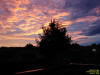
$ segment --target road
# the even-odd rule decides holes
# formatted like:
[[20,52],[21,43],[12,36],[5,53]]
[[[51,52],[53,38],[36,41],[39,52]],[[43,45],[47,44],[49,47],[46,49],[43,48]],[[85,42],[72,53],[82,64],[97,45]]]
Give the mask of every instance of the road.
[[80,75],[90,75],[89,69],[90,70],[100,70],[100,65],[90,64],[83,64],[75,63],[71,63],[67,65],[65,65],[53,66],[45,68],[35,69],[21,72],[16,72],[17,75],[77,75],[75,74]]

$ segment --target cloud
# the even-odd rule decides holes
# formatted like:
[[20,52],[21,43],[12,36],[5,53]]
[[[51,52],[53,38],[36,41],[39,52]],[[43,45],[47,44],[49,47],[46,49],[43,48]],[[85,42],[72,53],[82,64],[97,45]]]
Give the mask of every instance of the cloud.
[[100,33],[100,21],[96,21],[93,26],[92,25],[89,29],[89,31],[84,31],[84,33],[82,34],[89,36],[99,35]]
[[[47,1],[41,0],[9,0],[11,1],[7,0],[0,0],[0,30],[1,40],[6,39],[4,40],[16,40],[14,41],[18,44],[19,42],[15,41],[18,40],[32,40],[36,37],[35,36],[37,37],[38,34],[42,33],[41,26],[41,25],[46,24],[54,17],[58,19],[68,15],[68,13],[63,11],[61,11],[61,7],[62,9],[65,2],[63,1],[65,0],[60,1],[60,0],[55,1],[53,0],[45,0]],[[62,14],[64,15],[62,16],[61,14]],[[33,36],[33,38],[30,37]],[[26,37],[27,35],[27,39]]]
[[96,16],[85,16],[87,17],[78,18],[74,21],[77,22],[85,22],[92,23],[98,20],[98,17]]
[[[69,18],[72,22],[72,23],[68,29],[68,31],[72,34],[73,40],[78,41],[79,41],[80,44],[87,43],[87,44],[90,43],[96,42],[98,41],[94,39],[97,37],[95,36],[100,37],[96,35],[99,35],[100,33],[100,25],[99,27],[100,21],[99,23],[100,19],[99,21],[100,17],[100,10],[99,12],[100,6],[100,0],[66,0],[66,2],[64,8],[65,9],[70,13],[69,17],[71,18]],[[77,34],[75,34],[75,35],[72,33],[77,31],[81,31],[83,33]],[[91,37],[93,37],[94,35],[95,37],[91,39]],[[66,18],[67,20],[67,17]],[[85,41],[86,40],[88,41]]]
[[[60,20],[63,26],[65,26],[72,35],[72,39],[73,37],[75,41],[76,40],[87,37],[87,35],[90,36],[97,34],[99,34],[99,23],[96,21],[99,19],[100,13],[99,8],[100,10],[100,1],[98,0],[44,0],[46,1],[42,0],[0,0],[0,35],[3,41],[3,37],[6,40],[13,39],[16,43],[16,45],[20,43],[16,41],[21,40],[30,40],[33,35],[33,39],[34,39],[36,35],[37,38],[37,35],[41,33],[42,35],[42,31],[41,29],[42,25],[47,26],[48,26],[51,19],[55,19]],[[23,41],[21,42],[25,43]],[[80,32],[82,33],[79,33]],[[13,37],[15,38],[12,38]],[[3,43],[2,44],[3,46]]]
[[92,15],[90,14],[89,14],[91,10],[100,6],[100,1],[98,0],[76,0],[78,1],[74,0],[67,0],[65,6],[63,7],[72,12],[72,15],[73,19],[74,19],[85,16]]

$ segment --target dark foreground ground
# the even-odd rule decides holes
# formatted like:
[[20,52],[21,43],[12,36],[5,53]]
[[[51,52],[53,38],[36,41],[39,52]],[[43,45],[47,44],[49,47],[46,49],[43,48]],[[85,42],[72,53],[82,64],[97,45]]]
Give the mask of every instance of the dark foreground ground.
[[15,67],[15,64],[5,64],[7,65],[1,64],[0,68],[1,70],[0,71],[0,75],[92,75],[90,74],[95,75],[99,75],[100,73],[99,69],[100,71],[100,66],[99,65],[95,65],[91,64],[92,65],[86,64],[73,64],[63,65],[55,66],[57,65],[53,66],[52,65],[50,66],[37,66],[39,67],[34,66],[30,65],[32,66],[29,65],[25,66],[26,65],[19,67],[21,66],[16,65]]
[[[97,48],[95,52],[94,51],[90,51],[94,48],[90,48],[84,47],[83,49],[83,47],[80,49],[81,48],[77,49],[71,49],[71,51],[65,55],[70,56],[71,54],[70,60],[67,61],[69,61],[68,63],[65,59],[64,61],[64,65],[53,65],[55,64],[48,65],[47,60],[43,60],[41,54],[39,55],[38,51],[37,50],[39,49],[21,48],[0,48],[0,75],[91,75],[89,74],[95,75],[99,75],[100,73],[100,65],[96,65],[99,64],[100,64],[100,59],[99,61],[100,53],[100,48]],[[49,62],[48,60],[49,63],[54,63],[55,60],[57,62],[55,63],[59,63],[54,59],[54,61],[52,61],[49,59],[48,58]],[[63,55],[59,54],[58,55],[57,57],[60,59],[60,57]],[[71,62],[75,62],[77,63],[67,64]],[[89,63],[87,64],[78,64],[80,63]],[[53,56],[52,58],[54,58]]]

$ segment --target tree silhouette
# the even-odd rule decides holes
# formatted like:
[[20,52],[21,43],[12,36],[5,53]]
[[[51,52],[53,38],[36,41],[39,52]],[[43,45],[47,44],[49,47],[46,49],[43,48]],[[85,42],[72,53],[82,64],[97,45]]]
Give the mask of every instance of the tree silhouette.
[[43,34],[41,35],[40,36],[41,41],[39,42],[38,43],[40,49],[42,54],[44,54],[47,58],[51,59],[49,58],[59,57],[57,56],[61,57],[61,55],[66,55],[66,53],[68,49],[71,45],[71,37],[70,37],[65,33],[67,32],[66,28],[64,28],[61,24],[54,20],[52,21],[51,22],[48,27],[42,27],[43,31]]
[[60,24],[56,21],[55,20],[51,21],[51,22],[48,27],[42,27],[43,31],[43,35],[40,35],[40,37],[41,41],[38,43],[41,48],[60,48],[58,47],[63,48],[64,47],[65,48],[69,47],[71,44],[71,38],[67,35],[66,34],[67,31],[66,28],[65,28]]
[[34,48],[34,46],[30,43],[29,43],[24,47],[29,48]]

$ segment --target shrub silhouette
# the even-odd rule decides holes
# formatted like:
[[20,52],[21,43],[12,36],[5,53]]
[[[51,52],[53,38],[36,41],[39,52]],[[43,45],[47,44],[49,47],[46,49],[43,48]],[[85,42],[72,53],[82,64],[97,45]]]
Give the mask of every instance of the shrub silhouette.
[[43,31],[43,34],[41,35],[40,36],[41,41],[39,42],[38,43],[39,47],[41,51],[41,53],[45,55],[46,58],[47,56],[47,59],[51,59],[57,57],[59,57],[59,60],[61,56],[61,58],[65,58],[62,56],[66,55],[66,53],[68,49],[71,45],[71,37],[70,37],[67,35],[66,34],[67,31],[66,28],[64,28],[61,24],[54,20],[52,21],[51,22],[48,27],[42,27]]
[[24,47],[29,48],[34,48],[34,46],[30,43],[29,43]]

